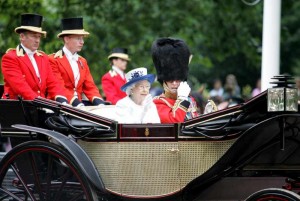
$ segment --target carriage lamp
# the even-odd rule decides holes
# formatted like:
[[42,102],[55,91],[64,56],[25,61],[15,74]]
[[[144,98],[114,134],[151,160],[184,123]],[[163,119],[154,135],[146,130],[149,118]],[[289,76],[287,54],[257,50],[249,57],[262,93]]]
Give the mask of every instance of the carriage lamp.
[[277,81],[271,82],[269,83],[272,84],[277,84],[273,88],[269,88],[268,91],[268,112],[280,112],[284,111],[291,112],[297,112],[298,110],[298,98],[297,89],[293,87],[295,83],[294,84],[293,78],[292,76],[284,75],[278,75],[280,76],[275,76],[270,79],[274,79]]

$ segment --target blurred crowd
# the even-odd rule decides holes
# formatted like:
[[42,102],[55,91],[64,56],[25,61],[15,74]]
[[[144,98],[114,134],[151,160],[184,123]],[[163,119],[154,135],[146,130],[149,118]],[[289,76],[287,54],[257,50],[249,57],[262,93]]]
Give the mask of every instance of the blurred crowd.
[[[250,84],[244,87],[239,87],[238,80],[234,74],[228,74],[223,81],[221,78],[215,78],[211,84],[211,88],[206,86],[208,85],[204,84],[199,88],[194,90],[192,94],[195,98],[198,104],[200,114],[203,113],[204,108],[208,100],[213,100],[218,107],[218,110],[224,109],[246,101],[258,95],[262,92],[261,87],[261,79],[257,78],[255,83]],[[293,87],[297,88],[298,92],[298,103],[300,103],[300,76],[295,76],[295,84]]]
[[[249,86],[245,87],[244,92],[241,88],[235,75],[233,74],[228,74],[223,81],[221,78],[215,78],[211,84],[203,84],[198,88],[196,88],[191,92],[196,101],[198,105],[199,111],[202,115],[205,105],[207,104],[208,100],[212,100],[217,106],[219,110],[227,108],[243,102],[261,93],[261,80],[259,77],[256,81],[256,83],[253,83],[253,87]],[[154,96],[162,93],[162,89],[158,86],[152,88],[150,93]],[[300,90],[300,78],[298,86]]]

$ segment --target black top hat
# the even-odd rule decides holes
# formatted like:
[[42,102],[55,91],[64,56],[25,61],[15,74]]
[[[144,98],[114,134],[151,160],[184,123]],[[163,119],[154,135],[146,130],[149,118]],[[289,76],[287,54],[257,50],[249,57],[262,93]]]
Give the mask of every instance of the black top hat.
[[115,48],[114,48],[111,53],[108,57],[108,59],[116,58],[120,58],[125,60],[130,61],[130,59],[128,55],[128,50],[126,48],[122,48],[119,47]]
[[189,66],[190,55],[191,57],[190,51],[188,47],[184,41],[179,39],[165,38],[160,38],[153,42],[151,50],[153,62],[155,66],[157,73],[157,79],[162,85],[164,81],[179,80],[183,81],[187,80],[187,77],[189,69],[188,64]]
[[66,35],[89,35],[89,33],[84,30],[83,27],[83,18],[81,17],[78,17],[74,18],[65,18],[61,20],[62,32],[57,35],[58,38],[63,36]]
[[16,33],[20,33],[25,30],[44,34],[46,37],[46,32],[44,31],[42,31],[41,24],[42,26],[43,17],[41,15],[35,14],[22,14],[21,17],[21,26],[14,29]]

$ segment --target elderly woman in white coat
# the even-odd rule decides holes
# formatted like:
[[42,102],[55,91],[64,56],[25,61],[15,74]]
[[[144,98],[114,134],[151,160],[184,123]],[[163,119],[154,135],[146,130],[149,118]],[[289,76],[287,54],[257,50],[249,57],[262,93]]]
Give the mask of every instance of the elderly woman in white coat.
[[151,95],[149,93],[150,88],[155,79],[155,75],[151,74],[147,74],[147,69],[143,67],[137,68],[130,71],[125,75],[126,79],[126,83],[121,88],[121,90],[126,92],[127,96],[116,103],[116,120],[120,123],[160,123],[160,119],[157,110],[156,106],[153,102]]

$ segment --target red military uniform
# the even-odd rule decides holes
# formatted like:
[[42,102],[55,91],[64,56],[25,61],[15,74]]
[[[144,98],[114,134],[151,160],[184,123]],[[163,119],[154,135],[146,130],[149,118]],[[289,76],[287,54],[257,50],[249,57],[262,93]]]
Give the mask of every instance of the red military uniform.
[[83,57],[79,56],[77,63],[79,67],[80,78],[76,87],[75,88],[75,84],[74,75],[71,66],[66,56],[62,50],[57,51],[59,52],[49,55],[50,64],[53,70],[54,75],[59,81],[64,88],[68,100],[71,104],[75,93],[75,91],[77,95],[80,102],[82,99],[82,93],[84,93],[91,103],[96,99],[102,99],[101,94],[100,96],[99,90],[95,84],[92,76],[89,69],[87,62]]
[[104,75],[103,74],[102,81],[102,88],[104,93],[106,97],[106,101],[108,101],[112,103],[114,105],[121,99],[125,97],[126,97],[126,93],[121,90],[121,87],[126,83],[126,79],[125,78],[123,79],[117,72],[112,69]]
[[48,97],[54,100],[54,99],[65,96],[63,89],[62,89],[54,76],[51,68],[49,64],[49,60],[47,55],[41,51],[37,51],[34,56],[37,64],[40,76],[40,81],[31,62],[28,55],[25,52],[25,51],[20,44],[16,49],[9,49],[6,53],[2,58],[2,71],[4,78],[4,88],[3,99],[17,99],[19,95],[25,100],[32,100],[39,96],[42,97]]
[[198,112],[197,111],[197,106],[195,101],[192,97],[188,97],[189,101],[185,100],[174,99],[168,98],[163,94],[162,95],[155,97],[153,100],[157,108],[161,123],[179,123],[184,122],[184,120],[190,119],[199,116]]

